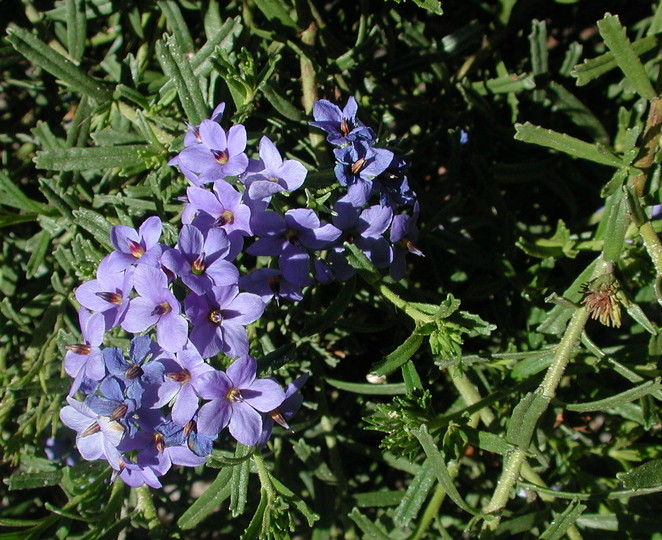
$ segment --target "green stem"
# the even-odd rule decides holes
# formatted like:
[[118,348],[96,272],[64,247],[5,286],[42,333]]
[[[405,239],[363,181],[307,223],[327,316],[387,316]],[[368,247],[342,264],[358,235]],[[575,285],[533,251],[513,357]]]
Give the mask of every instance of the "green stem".
[[381,282],[374,285],[382,296],[391,302],[396,307],[401,310],[410,317],[415,320],[432,320],[432,318],[424,314],[420,311],[416,309],[394,292],[384,283]]
[[144,485],[137,488],[135,488],[137,497],[138,508],[147,522],[148,528],[150,530],[154,530],[160,527],[161,523],[158,517],[157,511],[153,501],[149,486]]
[[646,220],[639,228],[639,232],[651,259],[655,267],[658,277],[662,276],[662,243],[657,233],[650,222]]
[[275,489],[271,481],[271,476],[260,453],[256,450],[252,457],[253,462],[254,462],[261,485],[265,492],[269,501],[275,500],[277,496]]

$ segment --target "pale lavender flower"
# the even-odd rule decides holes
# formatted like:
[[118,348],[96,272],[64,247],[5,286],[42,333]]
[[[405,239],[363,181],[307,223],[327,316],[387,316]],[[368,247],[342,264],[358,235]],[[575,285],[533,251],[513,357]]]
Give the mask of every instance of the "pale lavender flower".
[[[390,207],[377,205],[367,208],[362,211],[354,206],[347,195],[337,201],[334,207],[335,216],[333,218],[333,224],[343,232],[342,240],[354,244],[373,262],[376,267],[381,268],[388,266],[392,259],[392,250],[388,242],[383,235],[391,223],[393,215]],[[328,256],[334,273],[338,280],[343,281],[352,276],[356,272],[347,262],[344,253],[344,246],[337,246]]]
[[272,299],[278,304],[283,299],[294,302],[302,300],[303,295],[301,286],[295,284],[290,282],[285,278],[280,270],[268,268],[260,268],[247,275],[240,278],[239,283],[240,288],[248,292],[256,294],[266,303]]
[[168,278],[162,270],[148,266],[142,265],[136,269],[134,276],[134,287],[140,296],[132,299],[121,325],[124,330],[133,333],[141,332],[156,324],[157,341],[167,352],[176,352],[183,348],[187,340],[188,328],[186,321],[181,315],[180,304],[168,287]]
[[259,151],[260,159],[249,163],[246,173],[242,176],[242,180],[247,187],[248,198],[255,200],[269,199],[274,194],[283,191],[293,191],[302,185],[308,172],[303,164],[295,160],[283,160],[276,146],[265,136],[260,140]]
[[139,465],[127,457],[122,457],[120,461],[120,466],[119,470],[113,470],[110,481],[114,482],[117,477],[121,478],[126,485],[136,488],[145,485],[157,489],[162,487],[161,483],[158,479],[157,475],[152,467]]
[[98,415],[86,405],[68,396],[67,401],[69,405],[62,408],[59,415],[62,422],[67,426],[77,432],[76,439],[76,445],[80,453],[85,460],[91,460],[106,459],[115,470],[120,468],[120,453],[117,448],[124,434],[124,427],[116,421],[106,417]]
[[131,267],[122,272],[115,272],[110,269],[111,263],[108,256],[102,260],[97,268],[96,279],[85,282],[76,289],[75,296],[80,304],[91,311],[103,313],[106,332],[122,322],[129,304],[129,295],[133,287],[133,275],[135,268]]
[[346,187],[349,198],[354,206],[360,207],[366,203],[372,191],[374,179],[388,168],[393,158],[393,153],[388,150],[370,147],[367,143],[357,142],[344,147],[335,149],[334,152],[337,162],[334,170],[336,177],[341,185]]
[[200,143],[187,146],[177,157],[177,163],[194,173],[198,175],[198,183],[204,184],[231,176],[237,176],[244,172],[248,164],[248,159],[244,152],[246,145],[246,131],[243,125],[232,126],[227,133],[223,129],[220,125],[212,120],[203,120],[197,129],[197,135],[200,139]]
[[68,395],[73,395],[78,390],[85,379],[92,381],[100,381],[106,373],[100,347],[105,331],[105,322],[102,314],[89,312],[86,308],[80,308],[79,313],[79,321],[84,344],[66,345],[67,352],[64,359],[65,372],[75,379]]
[[199,351],[203,358],[209,358],[221,352],[231,357],[239,357],[248,353],[248,339],[245,326],[257,320],[265,310],[265,303],[256,295],[248,293],[239,293],[237,285],[214,287],[203,295],[189,294],[185,301],[185,311],[193,326],[190,336],[191,341]]
[[256,379],[256,360],[248,355],[232,363],[225,372],[215,371],[203,375],[200,391],[202,398],[212,400],[202,406],[198,415],[198,429],[200,433],[211,435],[217,434],[228,425],[231,436],[248,447],[257,443],[262,432],[263,423],[261,414],[275,409],[285,400],[285,395],[278,383],[271,379]]
[[309,377],[309,374],[305,373],[292,382],[288,384],[285,390],[285,398],[281,404],[275,409],[263,415],[263,426],[262,433],[258,442],[258,446],[263,447],[270,437],[275,423],[277,423],[287,430],[291,429],[288,423],[299,410],[303,402],[303,397],[300,390],[303,386]]
[[342,112],[338,106],[326,100],[318,100],[313,105],[313,112],[314,122],[309,122],[310,125],[317,127],[329,133],[327,140],[338,147],[357,140],[364,140],[370,142],[375,141],[375,135],[373,130],[365,125],[356,118],[358,109],[358,105],[354,97],[350,96]]
[[181,277],[184,284],[197,294],[203,294],[214,286],[236,284],[239,278],[239,272],[233,264],[225,259],[229,254],[230,243],[224,230],[213,228],[207,231],[206,239],[200,230],[191,225],[183,225],[176,248],[167,250],[162,256],[162,265]]
[[413,211],[411,215],[405,214],[400,214],[395,216],[391,225],[390,234],[390,239],[393,245],[393,261],[390,270],[391,277],[396,280],[402,279],[405,275],[406,265],[405,257],[408,252],[420,256],[425,256],[414,244],[418,237],[417,221],[419,214],[419,205],[416,201],[413,207]]
[[261,237],[246,250],[249,254],[279,257],[279,267],[285,277],[289,282],[302,287],[310,284],[310,259],[308,250],[317,250],[326,248],[341,235],[341,231],[330,224],[322,225],[314,211],[310,209],[293,209],[287,211],[284,216],[268,211],[258,215],[253,221],[253,226],[255,234]]
[[122,225],[114,226],[111,230],[110,239],[115,251],[108,256],[108,264],[110,272],[119,272],[135,264],[142,264],[158,268],[163,245],[158,243],[162,230],[161,220],[156,215],[146,219],[137,231],[130,227]]
[[159,387],[158,392],[159,400],[153,407],[160,408],[172,402],[172,419],[178,426],[185,426],[194,416],[197,411],[199,402],[197,390],[202,374],[213,371],[212,367],[205,362],[193,344],[189,341],[183,350],[176,354],[176,359],[164,359],[164,381]]

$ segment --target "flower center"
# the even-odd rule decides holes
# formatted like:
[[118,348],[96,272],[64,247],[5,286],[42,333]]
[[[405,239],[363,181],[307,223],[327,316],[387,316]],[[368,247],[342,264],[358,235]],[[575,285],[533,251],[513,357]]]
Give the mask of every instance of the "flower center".
[[166,377],[176,382],[183,384],[190,382],[191,378],[190,372],[185,369],[180,372],[166,373]]
[[267,282],[270,289],[274,294],[278,296],[280,294],[280,290],[281,276],[277,275],[276,276],[272,276],[268,278]]
[[123,299],[121,295],[117,293],[107,292],[96,292],[95,295],[107,302],[117,305],[122,305]]
[[220,309],[214,309],[209,312],[208,317],[208,318],[213,324],[217,325],[221,325],[222,321],[223,321],[223,317],[222,313]]
[[340,124],[340,130],[343,135],[343,136],[347,136],[350,133],[351,129],[349,123],[347,119],[343,117]]
[[121,404],[114,410],[110,418],[113,421],[117,421],[125,416],[125,415],[128,410],[128,405],[124,404]]
[[125,372],[125,378],[128,380],[133,380],[138,378],[141,377],[144,372],[140,366],[136,364],[132,364]]
[[194,420],[190,420],[183,428],[183,433],[185,437],[188,437],[191,433],[195,431],[197,427],[195,422]]
[[159,433],[155,433],[154,436],[154,444],[156,448],[159,453],[163,453],[166,447],[166,446],[163,435]]
[[224,226],[228,224],[233,224],[234,222],[234,215],[232,211],[228,210],[225,210],[216,220],[216,225],[219,226]]
[[351,231],[346,231],[344,234],[344,240],[350,244],[354,244],[356,240],[356,236],[354,232],[354,231],[349,230]]
[[233,402],[238,402],[243,401],[243,397],[242,397],[240,389],[236,388],[232,388],[227,394],[226,397],[228,401]]
[[89,355],[91,351],[91,347],[89,345],[83,344],[74,344],[72,345],[66,345],[65,348],[70,351],[76,354],[81,355]]
[[278,185],[279,181],[279,178],[275,177],[270,177],[269,180],[270,182],[277,183]]
[[137,259],[141,258],[144,255],[145,251],[144,247],[139,243],[129,239],[128,242],[129,249],[132,256]]
[[359,158],[358,160],[351,165],[351,170],[352,174],[357,175],[358,175],[365,166],[367,162],[368,161],[364,158]]
[[212,149],[211,152],[215,159],[219,164],[223,165],[227,163],[229,159],[229,155],[227,151],[223,150],[216,150]]
[[165,301],[155,306],[154,310],[152,311],[152,315],[154,315],[159,316],[159,317],[171,312],[173,310],[172,309],[168,302]]
[[204,272],[205,268],[206,268],[204,259],[202,255],[199,255],[191,264],[191,272],[196,275],[202,275]]
[[95,434],[101,431],[101,428],[98,422],[95,422],[91,424],[81,433],[80,438],[85,437],[90,435]]
[[285,233],[285,239],[292,244],[297,244],[298,242],[298,233],[297,231],[292,229],[288,229]]

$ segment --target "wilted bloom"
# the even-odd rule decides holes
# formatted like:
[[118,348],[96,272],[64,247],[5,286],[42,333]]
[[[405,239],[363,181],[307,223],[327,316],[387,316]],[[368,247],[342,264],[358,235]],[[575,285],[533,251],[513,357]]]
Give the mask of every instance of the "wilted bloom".
[[75,379],[68,395],[73,395],[79,388],[85,379],[92,381],[100,381],[106,373],[100,347],[105,331],[105,323],[103,315],[99,313],[92,313],[82,307],[79,311],[79,321],[84,343],[65,346],[67,350],[64,361],[65,372]]
[[251,161],[242,180],[247,187],[248,198],[255,200],[259,200],[267,198],[278,192],[285,191],[293,191],[302,185],[308,172],[303,164],[295,160],[283,160],[276,146],[266,137],[262,137],[259,148],[260,159],[256,161]]
[[179,302],[169,289],[167,276],[161,270],[147,266],[141,266],[136,269],[134,276],[134,287],[140,296],[132,299],[121,326],[125,330],[132,333],[142,332],[156,323],[157,342],[167,351],[176,352],[183,348],[187,340],[188,328],[186,321],[180,314],[181,310]]
[[279,257],[279,267],[286,279],[296,285],[304,287],[310,283],[310,258],[307,250],[317,250],[326,248],[340,236],[340,231],[332,225],[328,224],[322,225],[312,209],[291,209],[281,216],[275,212],[268,211],[256,216],[253,221],[253,226],[255,234],[261,237],[247,249],[248,254]]
[[394,216],[391,226],[390,233],[390,239],[393,245],[393,261],[390,268],[390,274],[392,278],[398,280],[404,278],[406,265],[405,257],[408,252],[420,256],[424,256],[422,252],[414,245],[418,237],[418,230],[416,226],[419,214],[419,205],[416,201],[413,207],[413,211],[411,215],[405,214],[401,214]]
[[205,362],[198,351],[192,343],[188,342],[184,350],[177,353],[175,359],[169,358],[163,359],[164,369],[164,380],[158,390],[159,401],[153,407],[160,408],[172,402],[172,419],[178,426],[185,426],[194,416],[198,408],[199,398],[196,390],[202,374],[213,370],[213,368]]
[[393,153],[388,150],[370,147],[367,143],[357,142],[344,147],[335,149],[334,152],[337,162],[334,170],[336,177],[341,185],[347,187],[349,199],[353,205],[359,207],[364,205],[367,201],[373,188],[373,182],[376,177],[385,171],[392,161]]
[[354,97],[350,96],[342,112],[338,106],[326,100],[318,100],[313,105],[313,116],[315,120],[309,124],[328,132],[327,140],[332,144],[339,146],[358,140],[363,140],[371,142],[376,138],[373,130],[365,125],[356,118],[358,109],[358,105]]
[[114,226],[111,230],[110,239],[115,251],[108,256],[108,264],[110,272],[119,272],[134,264],[143,264],[158,268],[162,250],[162,245],[158,243],[162,230],[161,220],[157,216],[152,216],[144,221],[137,231],[130,227],[122,225]]
[[135,268],[131,267],[122,272],[114,272],[111,268],[110,254],[102,260],[97,268],[96,279],[85,282],[76,289],[75,296],[78,302],[86,308],[94,312],[99,312],[103,314],[105,323],[105,330],[109,330],[122,322],[129,303],[129,295],[133,287],[133,275]]
[[198,294],[202,294],[215,285],[227,285],[236,284],[239,278],[239,272],[233,264],[225,259],[229,254],[230,243],[224,230],[215,228],[209,229],[205,238],[200,230],[191,225],[183,225],[176,248],[165,251],[162,258],[162,265],[181,277],[185,285]]
[[84,460],[106,459],[114,469],[120,469],[120,453],[117,448],[124,434],[124,429],[122,425],[108,417],[100,416],[85,404],[68,396],[67,401],[69,405],[60,410],[60,418],[63,423],[77,432],[76,439],[76,445]]
[[[336,214],[333,218],[333,222],[336,227],[343,231],[342,240],[354,244],[379,268],[388,266],[392,259],[392,251],[388,241],[382,236],[392,222],[392,211],[390,207],[377,205],[368,208],[362,211],[353,205],[347,196],[337,201],[333,208]],[[338,280],[343,281],[352,276],[356,272],[347,262],[343,254],[344,246],[337,246],[329,255],[329,261]]]
[[290,429],[288,422],[290,421],[299,410],[303,402],[303,397],[300,390],[303,386],[309,377],[307,373],[300,376],[286,387],[285,392],[285,398],[278,408],[268,412],[263,417],[263,428],[258,445],[263,446],[269,440],[275,422],[286,429]]
[[204,184],[231,176],[236,176],[244,172],[248,164],[248,159],[244,152],[246,145],[246,131],[243,125],[232,126],[227,133],[223,129],[220,125],[212,120],[203,120],[193,133],[195,138],[199,138],[199,144],[193,144],[184,148],[176,158],[178,164],[198,175],[198,183]]
[[191,341],[205,359],[222,352],[231,357],[239,357],[248,353],[248,339],[245,326],[257,320],[265,310],[265,303],[256,295],[248,293],[239,293],[237,285],[214,287],[203,295],[189,294],[185,300],[185,311],[193,326],[190,336]]
[[211,435],[219,433],[227,425],[232,436],[241,443],[247,446],[251,446],[257,443],[262,432],[263,422],[261,413],[272,411],[282,404],[286,396],[278,383],[271,379],[256,379],[256,360],[248,355],[232,363],[225,372],[215,371],[203,375],[200,393],[203,398],[212,400],[202,406],[198,415],[198,428],[199,432]]
[[622,295],[622,291],[620,291],[620,284],[612,274],[607,274],[594,279],[587,283],[582,287],[582,291],[585,295],[581,303],[584,304],[592,319],[598,319],[603,325],[616,327],[620,327],[621,323],[621,310],[620,299]]

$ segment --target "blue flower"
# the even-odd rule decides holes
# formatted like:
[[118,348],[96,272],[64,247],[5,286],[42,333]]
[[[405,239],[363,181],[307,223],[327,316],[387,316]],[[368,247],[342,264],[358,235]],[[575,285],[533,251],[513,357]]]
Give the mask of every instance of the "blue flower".
[[388,168],[393,158],[393,153],[386,149],[372,148],[367,143],[357,142],[351,145],[333,150],[337,161],[334,170],[336,177],[341,185],[347,187],[349,198],[353,205],[357,207],[363,206],[367,201],[373,188],[374,179]]
[[326,100],[322,100],[316,101],[313,105],[313,116],[315,120],[309,124],[330,133],[327,139],[331,144],[338,146],[342,146],[352,142],[360,140],[372,143],[375,139],[375,134],[373,130],[365,125],[356,118],[358,107],[357,103],[354,97],[350,97],[342,111],[338,106]]

